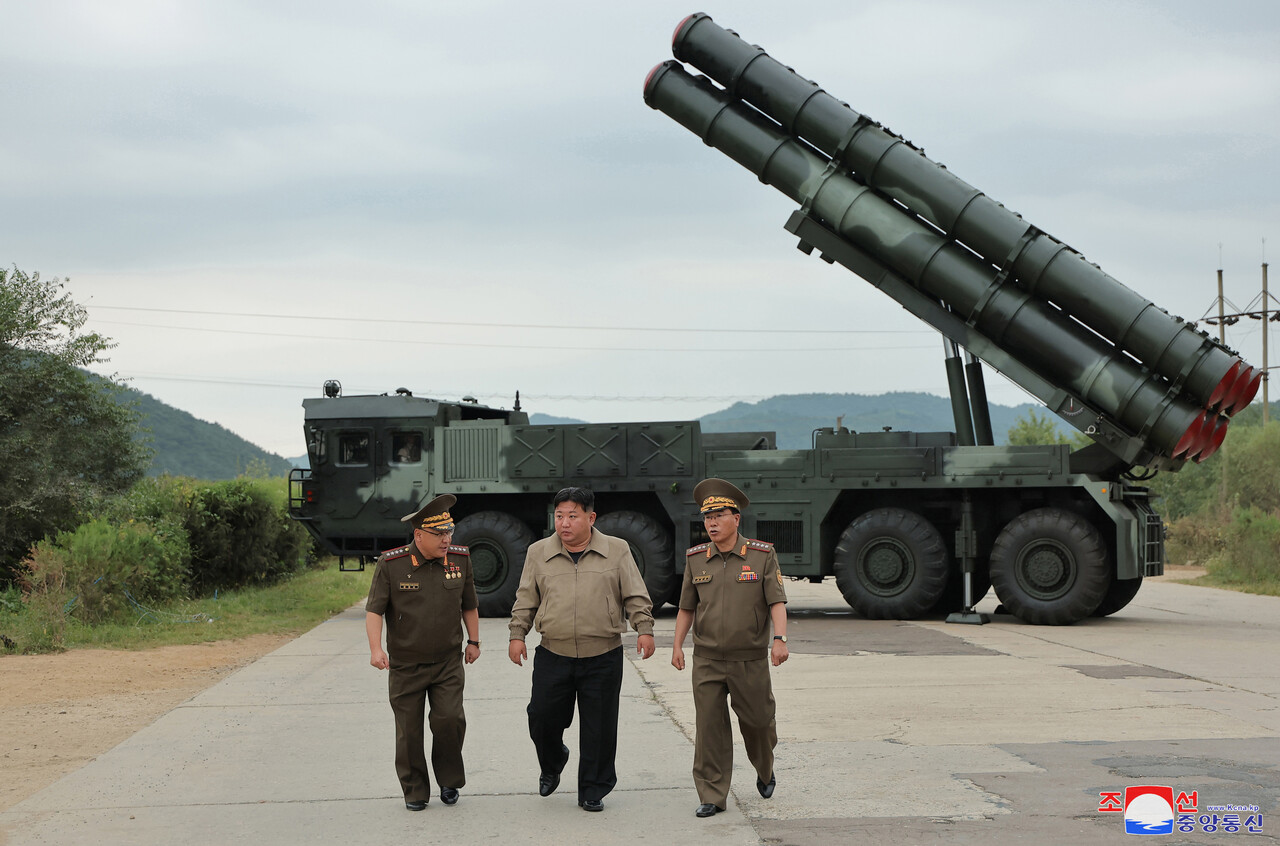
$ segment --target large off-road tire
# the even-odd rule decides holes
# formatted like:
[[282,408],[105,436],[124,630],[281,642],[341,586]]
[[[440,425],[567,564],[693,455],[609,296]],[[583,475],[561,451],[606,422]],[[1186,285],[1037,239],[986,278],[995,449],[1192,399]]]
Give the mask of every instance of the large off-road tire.
[[1074,623],[1091,615],[1103,601],[1111,582],[1109,553],[1100,532],[1085,518],[1057,508],[1040,508],[1025,513],[1011,520],[996,538],[990,559],[990,578],[998,598],[1006,610],[1026,622],[1041,625],[1062,625]]
[[626,540],[643,578],[655,612],[667,601],[672,601],[679,586],[675,568],[674,546],[671,532],[660,522],[644,514],[633,511],[618,511],[600,515],[594,525],[602,533]]
[[527,549],[534,539],[532,532],[525,524],[510,514],[494,511],[485,511],[468,516],[458,522],[453,537],[453,543],[468,546],[480,615],[487,617],[502,617],[510,614],[519,584]]
[[1091,616],[1098,617],[1105,617],[1117,612],[1129,604],[1136,595],[1143,581],[1142,575],[1132,579],[1113,579],[1099,607],[1093,611]]
[[848,604],[859,614],[870,619],[917,619],[929,613],[938,603],[947,585],[950,564],[948,552],[936,527],[918,513],[899,508],[880,508],[866,513],[851,522],[836,545],[834,565],[837,584]]

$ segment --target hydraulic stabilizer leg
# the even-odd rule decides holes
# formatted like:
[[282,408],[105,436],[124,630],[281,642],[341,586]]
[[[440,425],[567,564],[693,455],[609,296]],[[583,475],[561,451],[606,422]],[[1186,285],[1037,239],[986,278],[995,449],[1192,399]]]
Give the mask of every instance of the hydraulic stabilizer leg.
[[962,561],[963,585],[963,610],[950,613],[946,619],[947,623],[975,624],[979,625],[988,623],[990,619],[988,615],[974,611],[973,607],[974,603],[972,584],[973,573],[976,565],[976,556],[977,548],[973,517],[973,506],[970,494],[966,491],[962,500],[961,525],[956,534],[956,554]]

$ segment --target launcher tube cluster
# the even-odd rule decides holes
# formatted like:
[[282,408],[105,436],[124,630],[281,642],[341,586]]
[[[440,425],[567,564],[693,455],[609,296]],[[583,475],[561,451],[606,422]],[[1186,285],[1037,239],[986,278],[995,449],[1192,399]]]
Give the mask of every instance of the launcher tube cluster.
[[1099,411],[1145,442],[1159,458],[1202,460],[1221,446],[1229,416],[1249,404],[1262,376],[1233,353],[1114,279],[1070,249],[924,156],[919,150],[700,13],[681,21],[673,38],[673,55],[708,76],[693,76],[677,61],[664,62],[651,72],[645,83],[645,100],[788,196],[827,228],[950,309],[1039,376]]

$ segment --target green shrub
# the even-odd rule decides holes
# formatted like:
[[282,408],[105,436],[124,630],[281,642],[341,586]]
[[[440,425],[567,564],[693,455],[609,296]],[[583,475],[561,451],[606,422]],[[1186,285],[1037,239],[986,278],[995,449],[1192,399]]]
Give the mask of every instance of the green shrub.
[[1166,555],[1170,563],[1208,567],[1209,561],[1215,561],[1224,555],[1227,545],[1227,525],[1218,515],[1205,512],[1200,512],[1169,523],[1166,541]]
[[192,486],[184,494],[184,523],[192,553],[192,586],[197,594],[206,594],[218,589],[271,583],[302,568],[313,553],[310,537],[300,525],[290,519],[284,509],[279,480],[241,479]]
[[1280,516],[1251,507],[1237,510],[1225,532],[1225,548],[1223,554],[1215,557],[1206,563],[1211,580],[1224,584],[1269,587],[1273,592],[1280,584]]
[[72,594],[68,592],[64,557],[38,545],[21,564],[19,570],[19,583],[24,595],[25,613],[16,617],[21,624],[17,631],[19,647],[24,651],[35,652],[61,651],[65,648],[67,628],[66,607]]
[[1245,508],[1254,508],[1264,512],[1280,513],[1280,426],[1272,424],[1265,427],[1245,427],[1229,430],[1228,439],[1235,435],[1224,457],[1227,468],[1228,492],[1236,505]]
[[24,565],[27,575],[24,581],[32,585],[61,586],[66,592],[65,607],[83,622],[90,624],[123,619],[134,611],[134,603],[163,602],[183,597],[187,594],[189,553],[185,537],[135,521],[117,525],[100,518],[36,544]]

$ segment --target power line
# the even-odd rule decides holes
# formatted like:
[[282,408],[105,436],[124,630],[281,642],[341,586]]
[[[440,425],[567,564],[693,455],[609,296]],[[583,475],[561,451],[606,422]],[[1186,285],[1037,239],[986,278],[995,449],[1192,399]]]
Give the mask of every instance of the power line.
[[[594,352],[691,353],[732,353],[736,354],[757,353],[818,353],[921,349],[930,348],[930,345],[845,347],[792,348],[716,348],[636,347],[568,345],[538,345],[456,341],[415,338],[409,339],[396,339],[381,338],[377,340],[403,345],[547,351],[560,352],[590,351]],[[311,335],[276,332],[138,323],[124,321],[98,320],[97,324],[111,326],[128,326],[152,329],[164,329],[187,332],[199,332],[338,342],[345,341],[369,343],[370,337],[336,337],[328,335]]]
[[[708,396],[652,396],[544,394],[521,392],[521,399],[558,401],[677,402],[724,402],[757,401],[767,398],[771,394]],[[135,373],[118,377],[124,380],[183,382],[202,384],[218,384],[242,387],[256,387],[276,389],[318,390],[316,384],[277,383],[214,378],[184,377],[159,374]],[[472,396],[502,399],[514,396],[514,392],[495,392],[443,389],[438,392],[443,396]],[[390,393],[374,389],[357,387],[345,390],[348,395],[354,392],[373,394]]]
[[638,332],[758,334],[921,334],[931,331],[921,329],[899,330],[869,329],[819,329],[727,328],[696,327],[688,328],[656,327],[560,325],[482,322],[409,320],[397,318],[366,318],[362,317],[257,313],[99,305],[92,304],[91,309],[213,316],[283,320],[306,320],[354,323],[396,324],[414,326],[454,326],[471,328],[528,329],[562,331],[599,331],[610,332],[631,331]]

